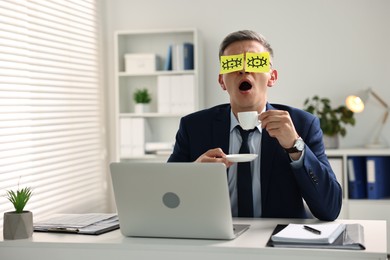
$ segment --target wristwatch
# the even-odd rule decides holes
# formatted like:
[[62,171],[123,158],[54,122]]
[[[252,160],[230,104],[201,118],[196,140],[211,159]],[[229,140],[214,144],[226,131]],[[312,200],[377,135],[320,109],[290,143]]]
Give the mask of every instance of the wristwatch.
[[285,148],[285,151],[288,153],[293,153],[302,152],[304,148],[305,144],[302,138],[300,136],[295,142],[293,146],[294,147],[289,148]]

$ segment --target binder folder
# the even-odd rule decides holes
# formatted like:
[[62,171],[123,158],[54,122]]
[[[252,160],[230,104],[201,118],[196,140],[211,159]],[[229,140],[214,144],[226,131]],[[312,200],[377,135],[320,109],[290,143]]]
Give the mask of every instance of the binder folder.
[[191,43],[183,43],[183,64],[184,70],[193,70],[194,68],[194,45]]
[[362,199],[367,198],[367,174],[366,161],[366,157],[362,156],[350,156],[347,160],[348,186],[349,199]]
[[172,70],[172,50],[173,46],[171,45],[168,46],[167,54],[164,65],[164,69],[165,71],[169,71]]
[[390,197],[390,172],[389,174],[390,166],[390,158],[383,156],[367,156],[367,191],[368,199],[380,199]]

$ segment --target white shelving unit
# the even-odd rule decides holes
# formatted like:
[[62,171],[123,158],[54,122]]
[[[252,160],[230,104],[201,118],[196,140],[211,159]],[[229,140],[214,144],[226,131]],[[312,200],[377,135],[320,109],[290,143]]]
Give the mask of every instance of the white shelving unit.
[[[350,156],[383,156],[390,157],[390,149],[370,149],[359,148],[355,149],[338,149],[326,150],[330,162],[338,180],[342,186],[343,190],[343,204],[342,211],[339,217],[341,219],[351,219],[374,220],[385,220],[390,224],[390,198],[380,199],[350,199],[348,195],[349,194],[347,161]],[[390,228],[388,224],[387,231],[388,237],[390,237]],[[388,249],[390,249],[390,241],[388,241]]]
[[[189,75],[191,80],[192,88],[189,88],[191,101],[193,104],[193,112],[203,107],[202,90],[201,86],[202,79],[200,71],[200,61],[201,53],[199,36],[196,29],[192,28],[188,29],[156,30],[120,31],[115,32],[114,42],[115,68],[115,120],[116,146],[114,158],[118,160],[166,160],[169,154],[164,154],[160,155],[144,153],[140,150],[145,150],[145,144],[150,143],[167,145],[175,143],[175,135],[178,128],[180,118],[191,111],[178,111],[170,113],[159,113],[158,101],[159,97],[158,83],[159,77],[168,76],[184,76]],[[164,65],[167,59],[169,46],[184,43],[192,43],[194,46],[194,70],[164,70]],[[159,62],[155,72],[141,73],[134,73],[125,69],[125,54],[139,54],[152,53],[159,57]],[[146,113],[134,113],[134,107],[133,94],[136,89],[142,89],[147,88],[151,94],[152,98],[150,105],[150,112]],[[131,145],[137,152],[133,150],[124,150],[122,145],[126,142],[131,142],[129,138],[138,141],[137,145]],[[124,134],[123,125],[130,124],[135,124],[134,121],[137,121],[137,125],[133,127],[127,127]],[[140,139],[142,142],[142,147],[140,147]],[[184,89],[187,84],[183,84]],[[138,127],[141,123],[142,127]]]

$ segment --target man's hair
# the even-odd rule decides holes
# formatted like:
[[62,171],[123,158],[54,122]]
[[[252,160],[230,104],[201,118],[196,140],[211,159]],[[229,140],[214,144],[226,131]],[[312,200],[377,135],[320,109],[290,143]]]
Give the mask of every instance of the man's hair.
[[248,30],[242,30],[234,32],[233,32],[226,36],[220,45],[219,52],[219,57],[223,56],[223,54],[226,48],[231,44],[238,41],[253,40],[258,42],[262,45],[263,45],[266,50],[270,53],[271,57],[273,57],[273,50],[271,46],[264,36],[254,31]]

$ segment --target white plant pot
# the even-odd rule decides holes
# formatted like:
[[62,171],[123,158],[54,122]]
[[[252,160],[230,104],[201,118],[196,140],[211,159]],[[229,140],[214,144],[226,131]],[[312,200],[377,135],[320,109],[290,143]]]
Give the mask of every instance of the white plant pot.
[[332,136],[324,135],[323,137],[323,141],[326,149],[335,149],[339,148],[339,135],[335,134],[337,135]]
[[135,104],[135,113],[148,113],[150,110],[150,106],[151,105],[142,103],[139,103]]

